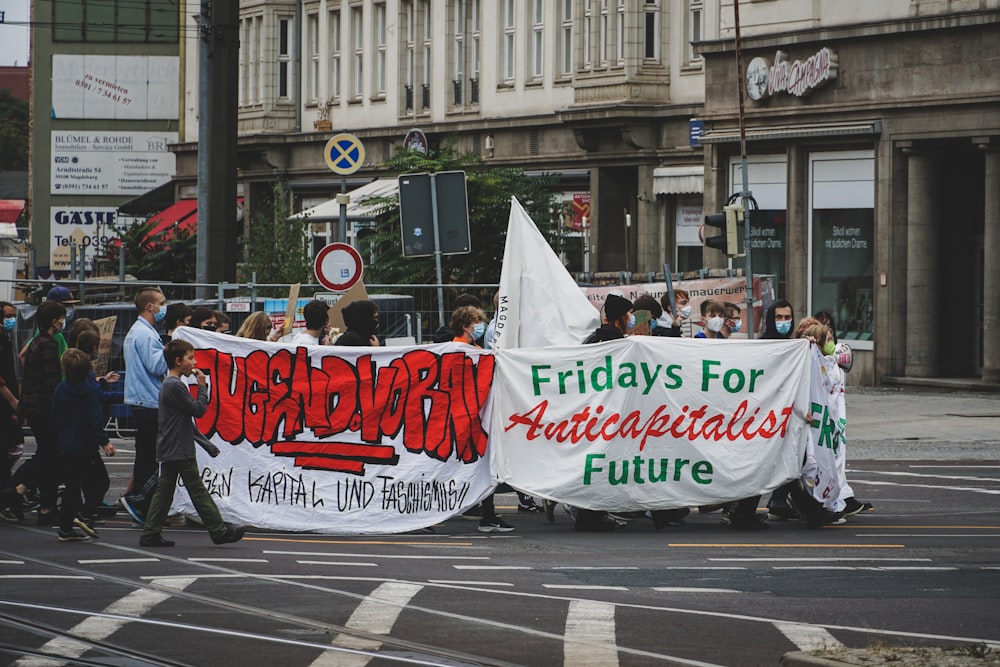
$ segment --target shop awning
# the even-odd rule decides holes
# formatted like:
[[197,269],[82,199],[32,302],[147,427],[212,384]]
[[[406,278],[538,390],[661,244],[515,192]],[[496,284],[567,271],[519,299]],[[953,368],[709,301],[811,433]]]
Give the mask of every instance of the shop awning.
[[[388,178],[373,181],[349,192],[350,202],[347,207],[347,219],[352,220],[364,220],[371,219],[375,214],[377,206],[369,202],[372,198],[394,196],[398,191],[398,182],[396,178]],[[289,221],[302,221],[308,218],[309,222],[329,222],[340,221],[340,206],[335,198],[316,206],[288,217]]]
[[19,199],[0,199],[0,238],[18,238],[16,223],[22,212],[25,206],[26,201]]
[[694,166],[656,167],[653,172],[653,184],[654,194],[659,195],[700,193],[704,193],[704,165],[695,165]]
[[[880,120],[869,121],[807,125],[791,125],[762,128],[761,127],[747,128],[746,133],[747,141],[781,140],[798,138],[819,137],[880,135],[882,131],[882,124]],[[739,128],[722,128],[706,131],[700,138],[700,144],[713,144],[739,142],[740,138]]]
[[197,199],[192,199],[181,200],[159,213],[151,217],[152,226],[146,237],[147,238],[163,233],[166,238],[173,235],[164,233],[174,229],[183,229],[195,233],[197,225]]
[[138,217],[145,217],[158,211],[162,211],[171,205],[174,200],[175,182],[168,181],[153,189],[122,204],[118,208],[119,215]]

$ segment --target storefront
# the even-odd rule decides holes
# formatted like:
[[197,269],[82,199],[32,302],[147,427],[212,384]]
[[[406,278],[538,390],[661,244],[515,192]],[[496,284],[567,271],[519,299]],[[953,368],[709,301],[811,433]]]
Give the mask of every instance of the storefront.
[[[856,350],[849,382],[874,386],[898,378],[961,377],[1000,381],[1000,356],[991,352],[1000,340],[1000,289],[995,287],[1000,245],[1000,71],[973,69],[971,63],[985,62],[1000,52],[999,11],[952,15],[948,20],[926,18],[756,36],[743,39],[748,181],[759,210],[751,227],[752,270],[778,275],[780,297],[791,300],[797,318],[823,310],[832,314],[838,335]],[[705,211],[718,210],[742,185],[734,43],[730,40],[702,44],[706,67],[705,125]]]

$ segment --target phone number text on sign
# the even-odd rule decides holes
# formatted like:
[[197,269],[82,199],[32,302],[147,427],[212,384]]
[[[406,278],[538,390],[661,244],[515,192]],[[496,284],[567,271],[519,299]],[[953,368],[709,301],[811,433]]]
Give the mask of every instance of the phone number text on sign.
[[78,131],[52,132],[52,151],[51,194],[82,194],[135,195],[142,194],[170,180],[175,172],[175,157],[167,148],[169,144],[177,141],[177,133]]

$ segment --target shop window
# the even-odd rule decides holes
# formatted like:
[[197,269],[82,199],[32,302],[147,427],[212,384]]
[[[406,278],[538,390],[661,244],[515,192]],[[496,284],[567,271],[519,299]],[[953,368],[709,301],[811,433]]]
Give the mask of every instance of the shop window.
[[[833,315],[838,339],[862,342],[873,341],[874,335],[873,293],[875,248],[874,201],[874,157],[871,151],[816,154],[810,156],[811,199],[810,312],[827,311]],[[870,349],[861,343],[858,348]]]

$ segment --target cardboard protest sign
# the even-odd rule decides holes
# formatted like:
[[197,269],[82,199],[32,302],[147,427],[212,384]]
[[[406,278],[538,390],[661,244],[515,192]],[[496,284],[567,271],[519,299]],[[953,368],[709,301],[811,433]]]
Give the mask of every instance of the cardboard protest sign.
[[117,316],[110,316],[93,321],[97,327],[100,337],[100,341],[97,354],[92,361],[95,376],[100,377],[108,373],[111,355],[112,339],[115,329],[117,320]]

